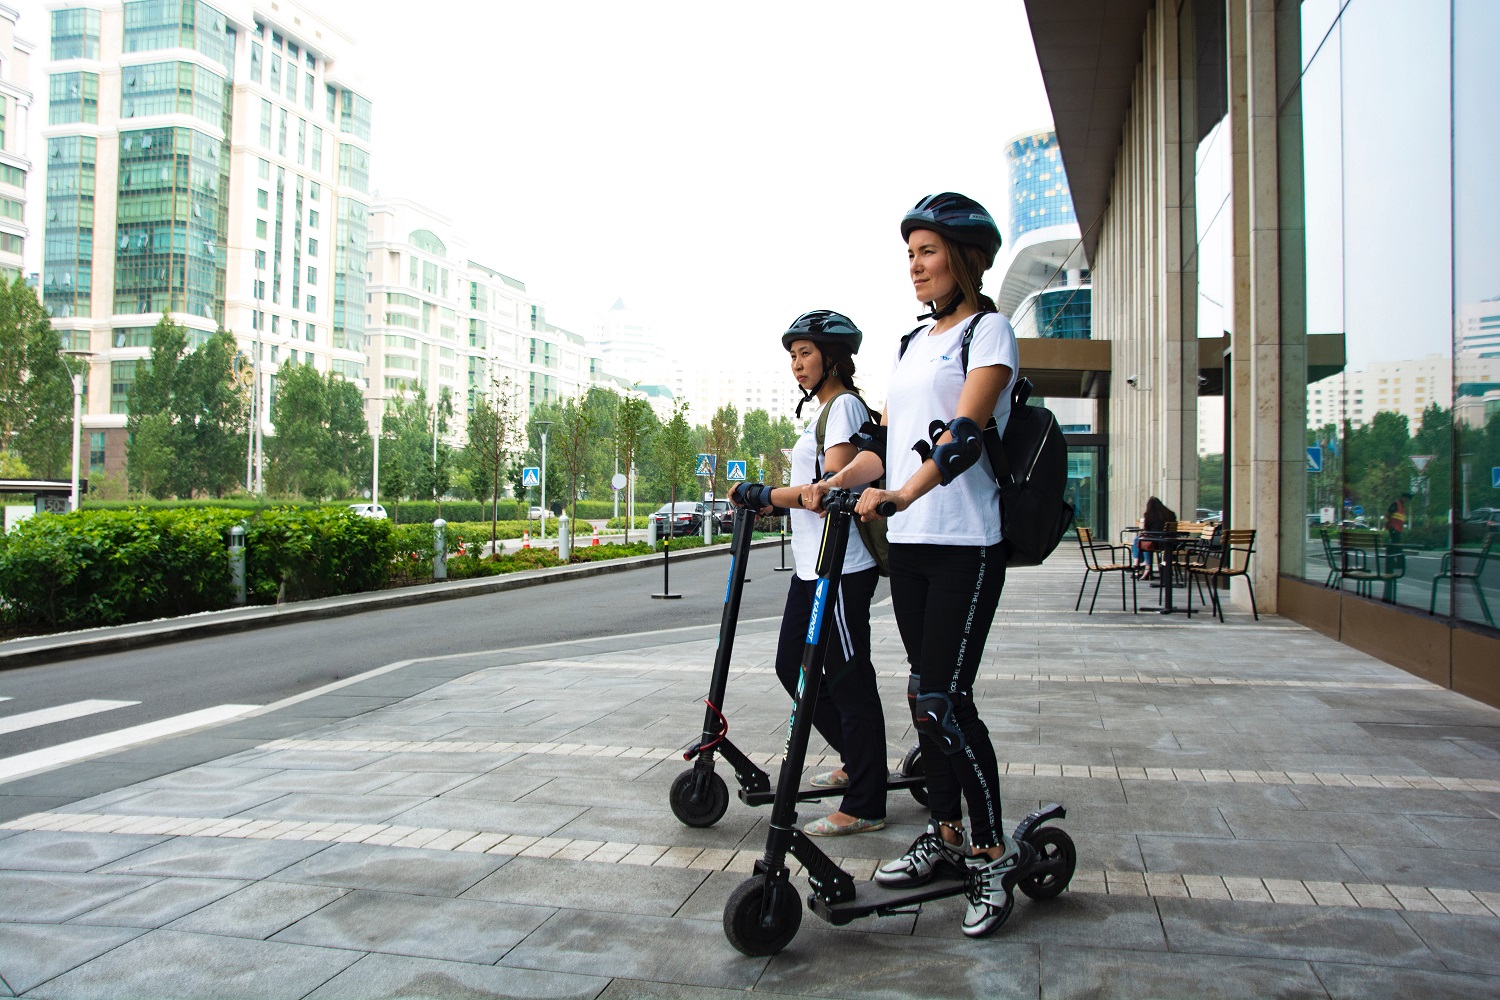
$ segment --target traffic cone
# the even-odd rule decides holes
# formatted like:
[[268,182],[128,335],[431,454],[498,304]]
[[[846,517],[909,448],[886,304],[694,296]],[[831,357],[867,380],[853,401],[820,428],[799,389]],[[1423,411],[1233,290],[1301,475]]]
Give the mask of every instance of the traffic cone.
[[596,546],[600,545],[600,541],[597,526],[594,526],[593,529],[591,546]]
[[523,530],[523,542],[522,549],[531,549],[530,541],[529,530]]

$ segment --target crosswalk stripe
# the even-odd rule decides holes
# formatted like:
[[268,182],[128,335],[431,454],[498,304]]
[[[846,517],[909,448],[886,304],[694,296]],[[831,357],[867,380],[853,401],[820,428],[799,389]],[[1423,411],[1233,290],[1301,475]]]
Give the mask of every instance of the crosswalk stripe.
[[95,699],[71,703],[0,718],[0,734],[4,734],[140,704],[140,701],[120,701]]
[[261,706],[228,704],[204,709],[5,758],[0,760],[0,783],[51,767],[80,760],[84,758],[228,720],[250,712]]

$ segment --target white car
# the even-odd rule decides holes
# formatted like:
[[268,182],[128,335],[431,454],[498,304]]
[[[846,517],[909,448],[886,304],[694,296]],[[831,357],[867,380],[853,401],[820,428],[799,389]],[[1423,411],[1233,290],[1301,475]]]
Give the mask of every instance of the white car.
[[360,516],[369,517],[380,519],[387,519],[387,513],[384,507],[378,504],[362,503],[350,504],[350,509],[356,514]]
[[548,511],[544,511],[542,507],[533,506],[529,508],[528,520],[541,520],[545,517],[550,519],[554,516]]

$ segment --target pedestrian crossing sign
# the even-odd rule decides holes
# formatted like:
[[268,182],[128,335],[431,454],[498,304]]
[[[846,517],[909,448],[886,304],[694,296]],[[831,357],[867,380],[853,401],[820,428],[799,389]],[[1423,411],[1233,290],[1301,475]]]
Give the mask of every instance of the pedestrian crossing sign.
[[705,454],[699,454],[697,457],[697,467],[695,475],[703,477],[713,477],[716,466],[716,456]]
[[727,464],[727,480],[733,482],[743,482],[746,478],[746,472],[747,460],[730,460]]
[[540,469],[537,467],[523,467],[522,472],[522,483],[523,487],[535,487],[540,485]]

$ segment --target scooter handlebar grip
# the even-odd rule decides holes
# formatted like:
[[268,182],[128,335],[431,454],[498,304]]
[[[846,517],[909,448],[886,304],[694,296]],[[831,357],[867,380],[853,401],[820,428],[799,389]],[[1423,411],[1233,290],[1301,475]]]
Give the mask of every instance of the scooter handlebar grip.
[[894,501],[886,500],[877,505],[876,509],[876,513],[884,518],[888,518],[894,515],[897,511],[897,506]]

